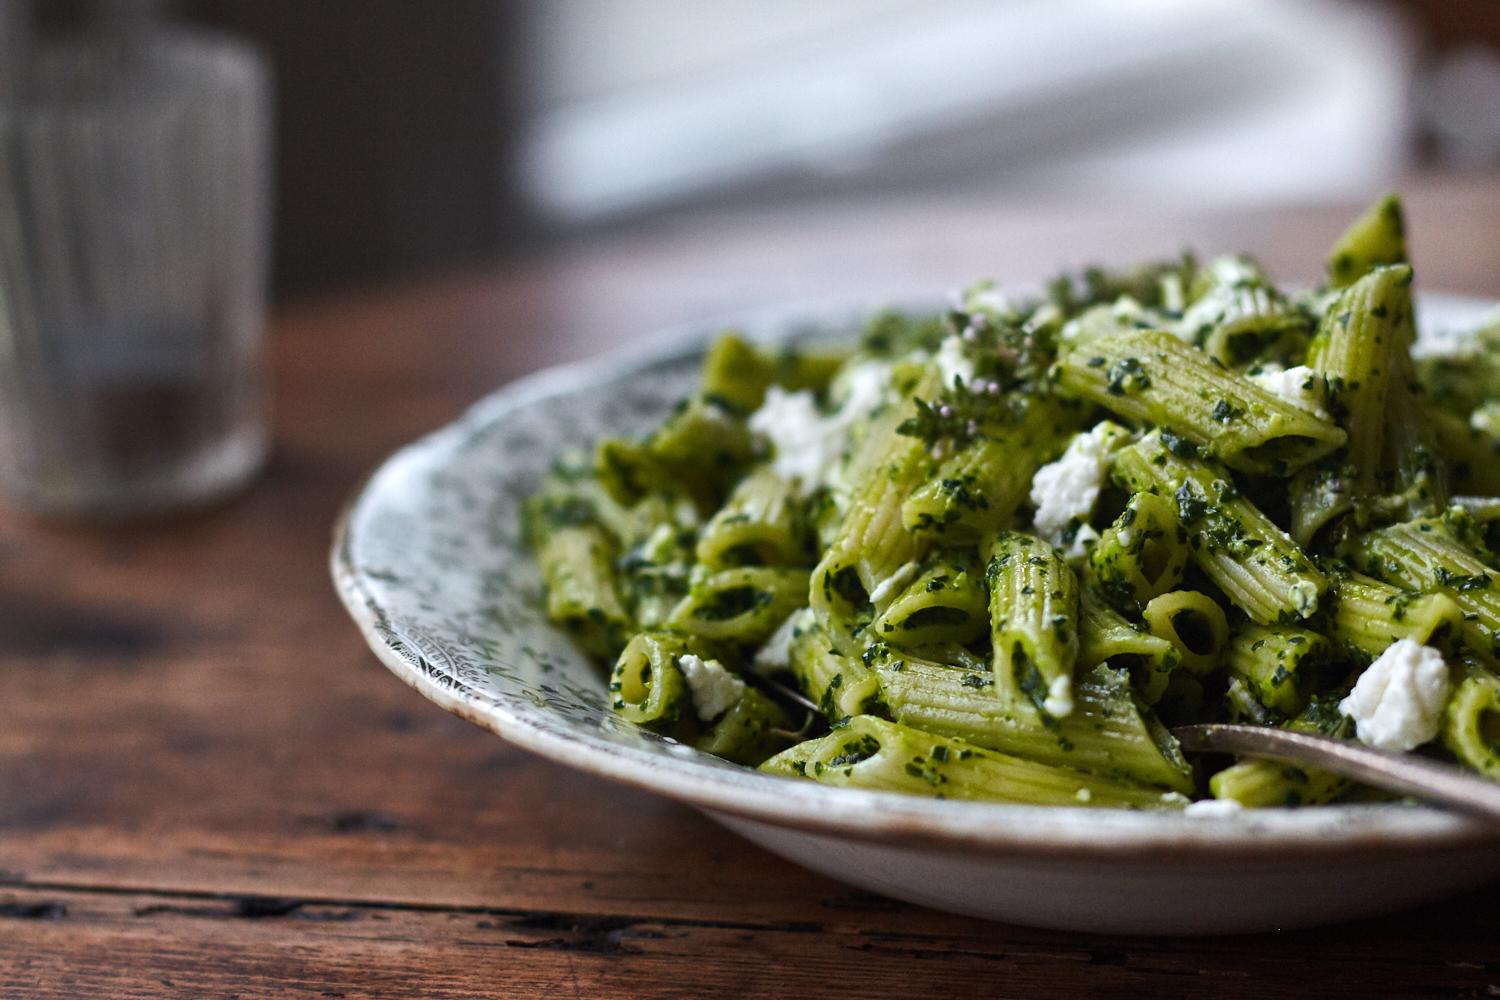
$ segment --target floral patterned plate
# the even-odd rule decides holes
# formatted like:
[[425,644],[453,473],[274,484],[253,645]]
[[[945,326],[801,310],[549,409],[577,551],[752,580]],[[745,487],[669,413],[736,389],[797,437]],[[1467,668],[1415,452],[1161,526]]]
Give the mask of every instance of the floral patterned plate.
[[[1209,816],[941,801],[826,786],[756,773],[638,729],[608,711],[603,674],[542,618],[539,574],[519,534],[519,508],[559,451],[612,434],[646,432],[694,385],[703,346],[711,334],[729,324],[765,341],[850,337],[865,309],[825,308],[758,312],[589,363],[546,371],[500,390],[451,425],[397,452],[366,483],[337,526],[331,561],[338,593],[375,652],[394,673],[436,704],[548,759],[694,805],[747,838],[800,864],[868,889],[937,908],[1036,926],[1122,933],[1224,933],[1309,925],[1393,911],[1479,885],[1500,873],[1500,833],[1437,809],[1402,804],[1352,805]],[[1490,304],[1432,295],[1422,301],[1423,324],[1438,332],[1473,326]]]

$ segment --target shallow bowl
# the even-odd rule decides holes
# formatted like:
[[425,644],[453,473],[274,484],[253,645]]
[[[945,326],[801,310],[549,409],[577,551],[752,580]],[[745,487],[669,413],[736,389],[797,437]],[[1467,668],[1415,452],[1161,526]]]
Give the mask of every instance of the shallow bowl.
[[[705,342],[726,325],[766,342],[849,337],[869,310],[826,306],[762,311],[704,328],[677,332],[598,361],[546,371],[499,390],[455,423],[400,450],[374,473],[339,520],[331,569],[341,598],[378,657],[400,678],[443,707],[545,758],[693,805],[744,837],[809,868],[864,888],[936,908],[1034,926],[1115,933],[1208,934],[1287,928],[1373,915],[1431,901],[1500,875],[1500,854],[1494,829],[1440,810],[1407,804],[1346,805],[1210,816],[942,801],[842,788],[759,774],[639,729],[608,710],[604,675],[540,615],[540,575],[519,534],[519,508],[560,451],[614,434],[644,433],[693,387]],[[1472,326],[1493,304],[1449,296],[1426,296],[1420,304],[1426,338]]]

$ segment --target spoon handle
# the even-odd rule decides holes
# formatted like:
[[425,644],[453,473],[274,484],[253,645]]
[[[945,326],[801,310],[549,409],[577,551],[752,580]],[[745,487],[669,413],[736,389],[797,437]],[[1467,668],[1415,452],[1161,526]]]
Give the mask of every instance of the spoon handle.
[[1448,764],[1408,754],[1395,753],[1317,734],[1257,726],[1218,724],[1180,726],[1171,730],[1185,749],[1192,751],[1221,752],[1312,765],[1381,789],[1437,803],[1468,814],[1500,823],[1500,783],[1475,775]]

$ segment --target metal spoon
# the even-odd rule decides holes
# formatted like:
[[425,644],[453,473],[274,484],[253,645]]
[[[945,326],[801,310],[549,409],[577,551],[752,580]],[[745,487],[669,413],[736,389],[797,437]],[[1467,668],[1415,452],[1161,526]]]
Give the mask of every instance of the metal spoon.
[[1466,772],[1448,764],[1413,755],[1385,751],[1344,740],[1311,733],[1247,725],[1207,724],[1176,727],[1170,731],[1187,751],[1230,753],[1315,766],[1374,787],[1437,803],[1470,815],[1500,822],[1500,783]]

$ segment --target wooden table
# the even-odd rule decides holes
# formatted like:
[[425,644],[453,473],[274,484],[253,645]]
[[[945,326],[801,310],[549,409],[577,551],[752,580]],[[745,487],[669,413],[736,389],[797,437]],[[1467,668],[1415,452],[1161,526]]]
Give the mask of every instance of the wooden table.
[[[8,514],[0,524],[0,996],[813,996],[888,997],[1199,992],[1229,996],[1496,995],[1500,990],[1500,915],[1486,893],[1388,919],[1321,930],[1202,940],[1090,937],[991,924],[901,905],[832,883],[755,849],[681,806],[536,760],[427,703],[380,667],[339,610],[324,570],[329,527],[344,496],[383,453],[454,416],[482,392],[532,369],[719,309],[768,300],[834,294],[940,290],[985,272],[1027,280],[1097,257],[1126,260],[1194,243],[1208,250],[1255,249],[1283,276],[1310,275],[1350,206],[1191,215],[1016,207],[958,195],[922,201],[803,207],[767,215],[725,215],[603,238],[449,279],[313,303],[284,312],[271,337],[279,396],[277,451],[265,478],[242,499],[173,523],[104,530],[42,526]],[[1413,241],[1422,284],[1500,296],[1500,178],[1422,181],[1410,189]]]

